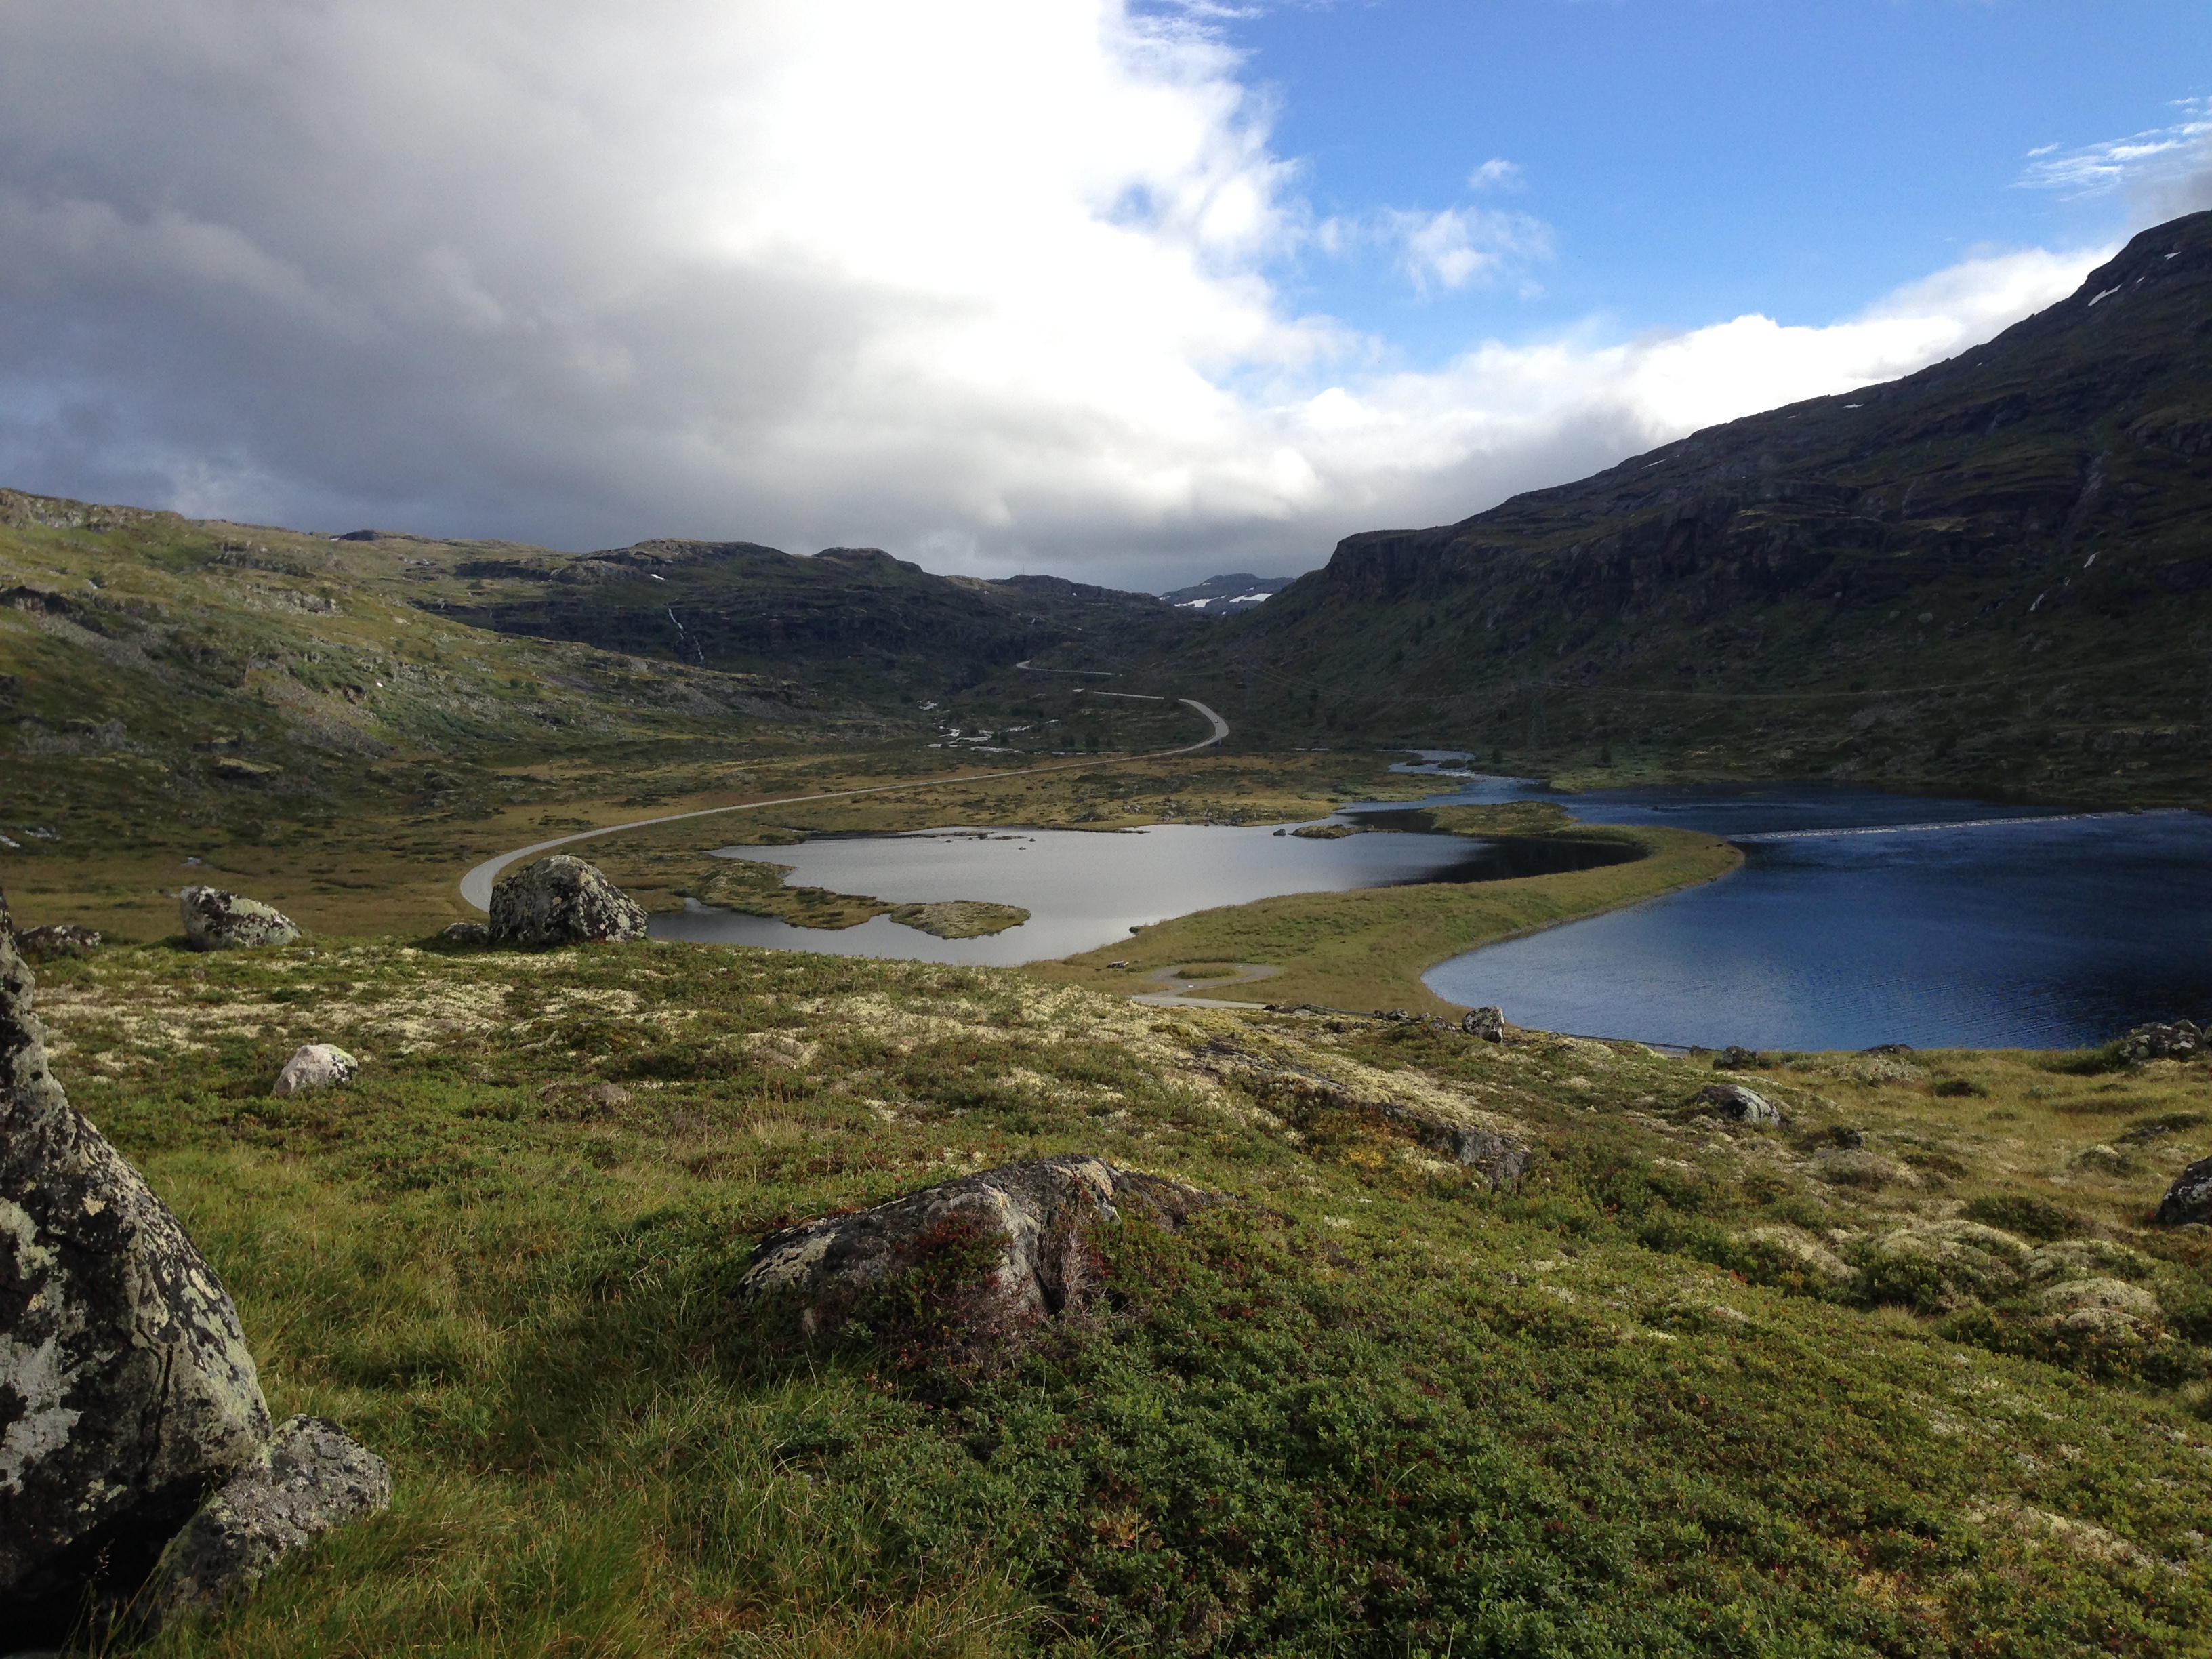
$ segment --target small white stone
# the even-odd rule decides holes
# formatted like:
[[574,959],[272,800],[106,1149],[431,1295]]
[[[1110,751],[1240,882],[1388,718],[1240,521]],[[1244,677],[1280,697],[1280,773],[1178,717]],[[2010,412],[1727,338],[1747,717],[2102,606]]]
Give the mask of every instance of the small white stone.
[[318,1043],[301,1046],[283,1066],[271,1092],[281,1098],[307,1090],[343,1085],[356,1076],[359,1066],[355,1057],[331,1045]]

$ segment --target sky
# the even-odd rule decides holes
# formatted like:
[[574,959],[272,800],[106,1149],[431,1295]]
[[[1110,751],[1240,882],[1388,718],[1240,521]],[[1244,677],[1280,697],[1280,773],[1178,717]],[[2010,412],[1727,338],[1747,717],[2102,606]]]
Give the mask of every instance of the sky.
[[7,0],[0,7],[0,484],[331,532],[368,526],[586,550],[663,536],[884,548],[944,573],[1045,573],[1154,590],[1230,570],[1296,574],[1358,529],[1449,522],[1723,419],[1911,372],[2061,298],[2132,231],[2212,204],[2212,8],[2200,0]]

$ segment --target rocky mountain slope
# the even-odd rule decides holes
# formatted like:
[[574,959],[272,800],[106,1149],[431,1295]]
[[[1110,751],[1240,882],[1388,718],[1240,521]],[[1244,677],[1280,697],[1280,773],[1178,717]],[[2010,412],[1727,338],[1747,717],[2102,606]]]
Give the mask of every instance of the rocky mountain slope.
[[831,548],[807,558],[753,544],[656,540],[577,557],[544,553],[465,560],[454,566],[468,592],[439,599],[445,613],[498,632],[568,641],[722,670],[775,674],[832,689],[842,696],[921,700],[975,684],[988,673],[1057,647],[1073,647],[1088,661],[1156,654],[1194,635],[1200,625],[1189,615],[1156,598],[1036,575],[992,580],[935,574],[876,549]]
[[2197,214],[2140,234],[2069,299],[1961,356],[1898,381],[1796,404],[1698,433],[1577,483],[1527,495],[1447,527],[1362,533],[1341,543],[1326,568],[1206,636],[1176,666],[1212,676],[1220,707],[1280,736],[1428,740],[1567,769],[1612,757],[1696,772],[1814,775],[2140,799],[2203,799],[2212,762],[2207,647],[2212,574],[2212,214]]

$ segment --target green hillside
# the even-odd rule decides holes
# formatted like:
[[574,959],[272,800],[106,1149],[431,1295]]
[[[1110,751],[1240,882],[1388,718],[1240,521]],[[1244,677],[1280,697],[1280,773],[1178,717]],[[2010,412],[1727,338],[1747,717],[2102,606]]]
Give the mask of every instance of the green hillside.
[[1244,720],[1248,741],[1423,741],[1560,772],[1839,779],[2126,801],[2212,799],[2212,213],[2198,214],[2139,235],[2071,297],[1972,350],[1901,380],[1774,410],[1698,433],[1571,485],[1528,494],[1451,526],[1350,537],[1322,569],[1202,638],[1170,666]]
[[[236,1298],[274,1410],[328,1414],[392,1462],[394,1505],[286,1564],[246,1608],[162,1638],[168,1656],[1961,1656],[2202,1655],[2212,1621],[2212,1551],[2205,1534],[2212,1261],[2202,1231],[2146,1224],[2174,1170],[2212,1149],[2205,1061],[2127,1066],[2098,1054],[1788,1055],[1751,1073],[1532,1032],[1495,1045],[1425,1024],[1154,1009],[1009,973],[664,945],[463,956],[331,939],[269,952],[122,951],[44,969],[39,994],[65,1086],[177,1210]],[[968,1338],[945,1287],[919,1274],[872,1328],[811,1345],[732,1289],[763,1234],[1009,1160],[1073,1150],[1232,1196],[1175,1237],[1131,1220],[1098,1237],[1091,1301],[999,1347]],[[364,1063],[349,1089],[273,1100],[269,1080],[294,1043],[340,1041]],[[1437,1148],[1446,1122],[1511,1137],[1533,1160],[1504,1190]],[[1731,1079],[1768,1095],[1788,1119],[1765,1129],[1715,1118],[1699,1091]]]

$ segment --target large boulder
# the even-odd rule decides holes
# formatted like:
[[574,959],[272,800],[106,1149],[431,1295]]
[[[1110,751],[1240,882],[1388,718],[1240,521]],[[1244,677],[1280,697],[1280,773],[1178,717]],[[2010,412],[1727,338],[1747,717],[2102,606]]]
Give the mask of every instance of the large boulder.
[[280,1425],[261,1453],[211,1496],[171,1541],[132,1608],[148,1628],[156,1630],[181,1616],[217,1609],[241,1600],[282,1557],[341,1525],[386,1508],[392,1486],[387,1465],[325,1419],[296,1415]]
[[2155,1212],[2154,1221],[2160,1225],[2212,1224],[2212,1157],[2189,1164],[2172,1183]]
[[753,1251],[739,1284],[739,1295],[757,1298],[781,1295],[795,1302],[807,1334],[833,1334],[879,1292],[902,1287],[897,1302],[933,1309],[931,1324],[956,1343],[988,1347],[1085,1298],[1091,1273],[1091,1233],[1132,1212],[1173,1230],[1215,1197],[1168,1178],[1124,1170],[1091,1156],[1063,1156],[1012,1164],[957,1179],[860,1212],[817,1218],[771,1235]]
[[498,945],[544,947],[601,940],[634,940],[646,935],[646,912],[592,865],[568,854],[555,854],[504,878],[495,887],[489,911],[491,941]]
[[136,1170],[73,1109],[48,1067],[31,973],[12,945],[4,898],[0,896],[0,1630],[50,1638],[66,1626],[88,1588],[134,1587],[207,1489],[252,1461],[270,1433],[269,1417],[234,1306],[206,1261]]
[[195,884],[180,890],[178,895],[180,915],[187,940],[192,948],[201,951],[285,945],[298,940],[301,930],[288,918],[270,905],[240,895]]

